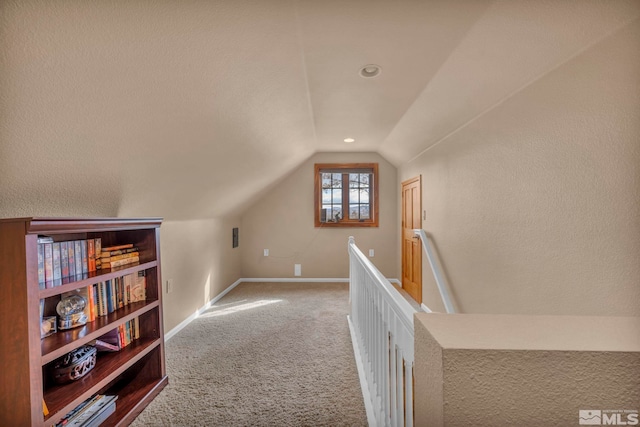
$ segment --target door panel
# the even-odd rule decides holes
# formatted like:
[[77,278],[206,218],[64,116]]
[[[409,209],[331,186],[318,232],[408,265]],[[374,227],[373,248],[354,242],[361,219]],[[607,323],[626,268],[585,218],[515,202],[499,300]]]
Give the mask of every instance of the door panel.
[[421,217],[421,177],[418,176],[402,183],[402,288],[417,302],[422,304],[422,250],[419,238],[413,234],[413,229],[422,228]]

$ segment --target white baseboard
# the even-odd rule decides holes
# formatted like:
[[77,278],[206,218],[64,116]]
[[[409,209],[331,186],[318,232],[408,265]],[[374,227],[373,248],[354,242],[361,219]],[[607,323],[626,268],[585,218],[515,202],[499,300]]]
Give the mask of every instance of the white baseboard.
[[433,311],[423,303],[421,305],[422,310],[428,313],[432,313]]
[[219,300],[244,280],[245,279],[239,279],[212,299],[209,302],[199,309],[193,314],[187,318],[178,325],[165,334],[165,341],[167,341],[194,320],[199,317],[202,313],[208,309]]
[[[167,341],[199,316],[239,284],[243,282],[267,282],[274,283],[281,282],[304,283],[348,283],[350,278],[303,278],[299,277],[297,278],[240,278],[227,288],[194,313],[188,317],[175,327],[165,334],[165,341]],[[389,279],[391,282],[400,283],[397,279]]]
[[360,382],[368,423],[370,427],[376,426],[376,422],[374,414],[373,400],[372,399],[367,385],[364,368],[362,361],[360,352],[356,342],[355,330],[349,315],[347,315],[347,318],[350,331],[351,339],[354,351],[354,355],[355,359]]

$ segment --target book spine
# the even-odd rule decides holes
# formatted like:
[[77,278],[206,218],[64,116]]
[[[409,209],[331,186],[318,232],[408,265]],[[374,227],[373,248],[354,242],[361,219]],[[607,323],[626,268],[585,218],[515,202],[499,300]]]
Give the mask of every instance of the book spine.
[[60,242],[52,242],[53,260],[53,286],[59,286],[62,284],[61,280],[62,278],[61,259]]
[[104,269],[118,267],[139,262],[139,258],[138,256],[134,256],[134,257],[122,259],[112,262],[104,263],[103,261],[102,265]]
[[132,252],[130,253],[118,255],[112,255],[114,256],[100,258],[101,262],[104,263],[109,263],[111,262],[134,257],[139,257],[139,252]]
[[130,248],[111,251],[107,251],[103,250],[100,254],[100,258],[108,258],[114,256],[122,255],[137,252],[140,250],[136,247],[132,247]]
[[75,279],[76,274],[75,263],[75,253],[74,242],[70,240],[67,244],[68,261],[69,275],[70,278]]
[[68,242],[64,241],[65,242],[60,242],[61,260],[61,274],[62,278],[66,278],[69,277],[69,270],[68,247]]
[[94,271],[96,270],[95,263],[95,239],[88,239],[87,242],[87,250],[88,270],[90,271]]
[[139,339],[140,337],[140,330],[139,321],[139,317],[135,317],[137,318],[134,318],[135,339]]
[[95,258],[97,259],[100,258],[100,255],[102,251],[102,242],[101,238],[95,238],[94,241]]
[[87,273],[88,273],[88,258],[87,245],[87,241],[85,240],[81,240],[81,244],[82,262],[82,271],[83,275]]
[[111,280],[107,280],[106,282],[105,280],[106,296],[106,301],[107,313],[109,313],[113,312],[113,309],[111,301]]
[[117,250],[132,248],[133,248],[134,245],[132,244],[123,244],[125,245],[121,245],[106,247],[102,248],[102,252],[109,252]]
[[46,288],[50,288],[53,287],[53,248],[52,250],[53,244],[51,243],[45,243],[44,248],[45,282]]
[[99,282],[97,285],[97,296],[98,312],[99,316],[103,316],[106,314],[104,308],[104,282]]
[[45,289],[45,276],[44,253],[44,243],[37,243],[38,261],[38,277],[39,289]]
[[93,286],[89,285],[86,289],[87,300],[88,299],[87,303],[89,307],[89,322],[93,322],[96,318],[95,305],[93,290]]
[[75,268],[76,280],[80,280],[83,278],[82,257],[82,242],[79,240],[73,242],[74,244],[74,254]]

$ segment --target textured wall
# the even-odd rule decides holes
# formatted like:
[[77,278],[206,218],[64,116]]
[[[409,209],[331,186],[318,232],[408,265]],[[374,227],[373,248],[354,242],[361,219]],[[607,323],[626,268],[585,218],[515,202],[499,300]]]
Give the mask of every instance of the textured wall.
[[556,316],[424,315],[416,317],[416,369],[416,426],[561,426],[578,425],[579,410],[640,410],[640,318],[608,318]]
[[[163,288],[164,324],[166,333],[195,312],[238,279],[240,275],[241,253],[239,248],[232,248],[232,228],[240,226],[238,218],[219,220],[168,221],[162,224],[161,231],[162,272],[164,284]],[[173,292],[167,293],[166,282],[169,278],[173,280]]]
[[[599,315],[640,315],[640,158],[640,54],[640,21],[636,20],[501,102],[399,169],[402,180],[421,174],[423,179],[423,208],[427,211],[423,228],[432,234],[455,298],[462,313],[570,314]],[[442,310],[435,284],[425,260],[423,296],[426,304]]]
[[[374,264],[388,277],[394,278],[399,274],[395,251],[397,218],[395,202],[397,195],[396,180],[397,172],[393,166],[377,154],[359,153],[321,153],[313,156],[247,209],[242,218],[242,227],[240,231],[240,244],[243,250],[242,267],[242,277],[292,277],[295,263],[302,264],[302,277],[348,277],[348,264],[347,247],[348,237],[352,235],[356,238],[356,243],[366,255],[369,249],[375,249]],[[379,163],[379,228],[314,228],[314,163],[332,163],[375,162]],[[262,251],[266,248],[270,250],[270,257],[264,257]]]

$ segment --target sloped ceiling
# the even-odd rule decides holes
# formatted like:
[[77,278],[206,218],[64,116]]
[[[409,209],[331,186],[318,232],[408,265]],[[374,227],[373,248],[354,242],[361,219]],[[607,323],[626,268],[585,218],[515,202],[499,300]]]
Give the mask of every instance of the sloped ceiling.
[[[640,0],[610,0],[500,1],[474,0],[383,1],[277,1],[26,1],[0,1],[0,216],[35,215],[83,215],[162,216],[168,219],[206,218],[239,213],[256,197],[317,151],[376,151],[399,166],[564,62],[640,17]],[[382,72],[377,78],[363,79],[357,71],[368,63],[380,64]],[[356,143],[344,144],[345,137],[355,137]]]

